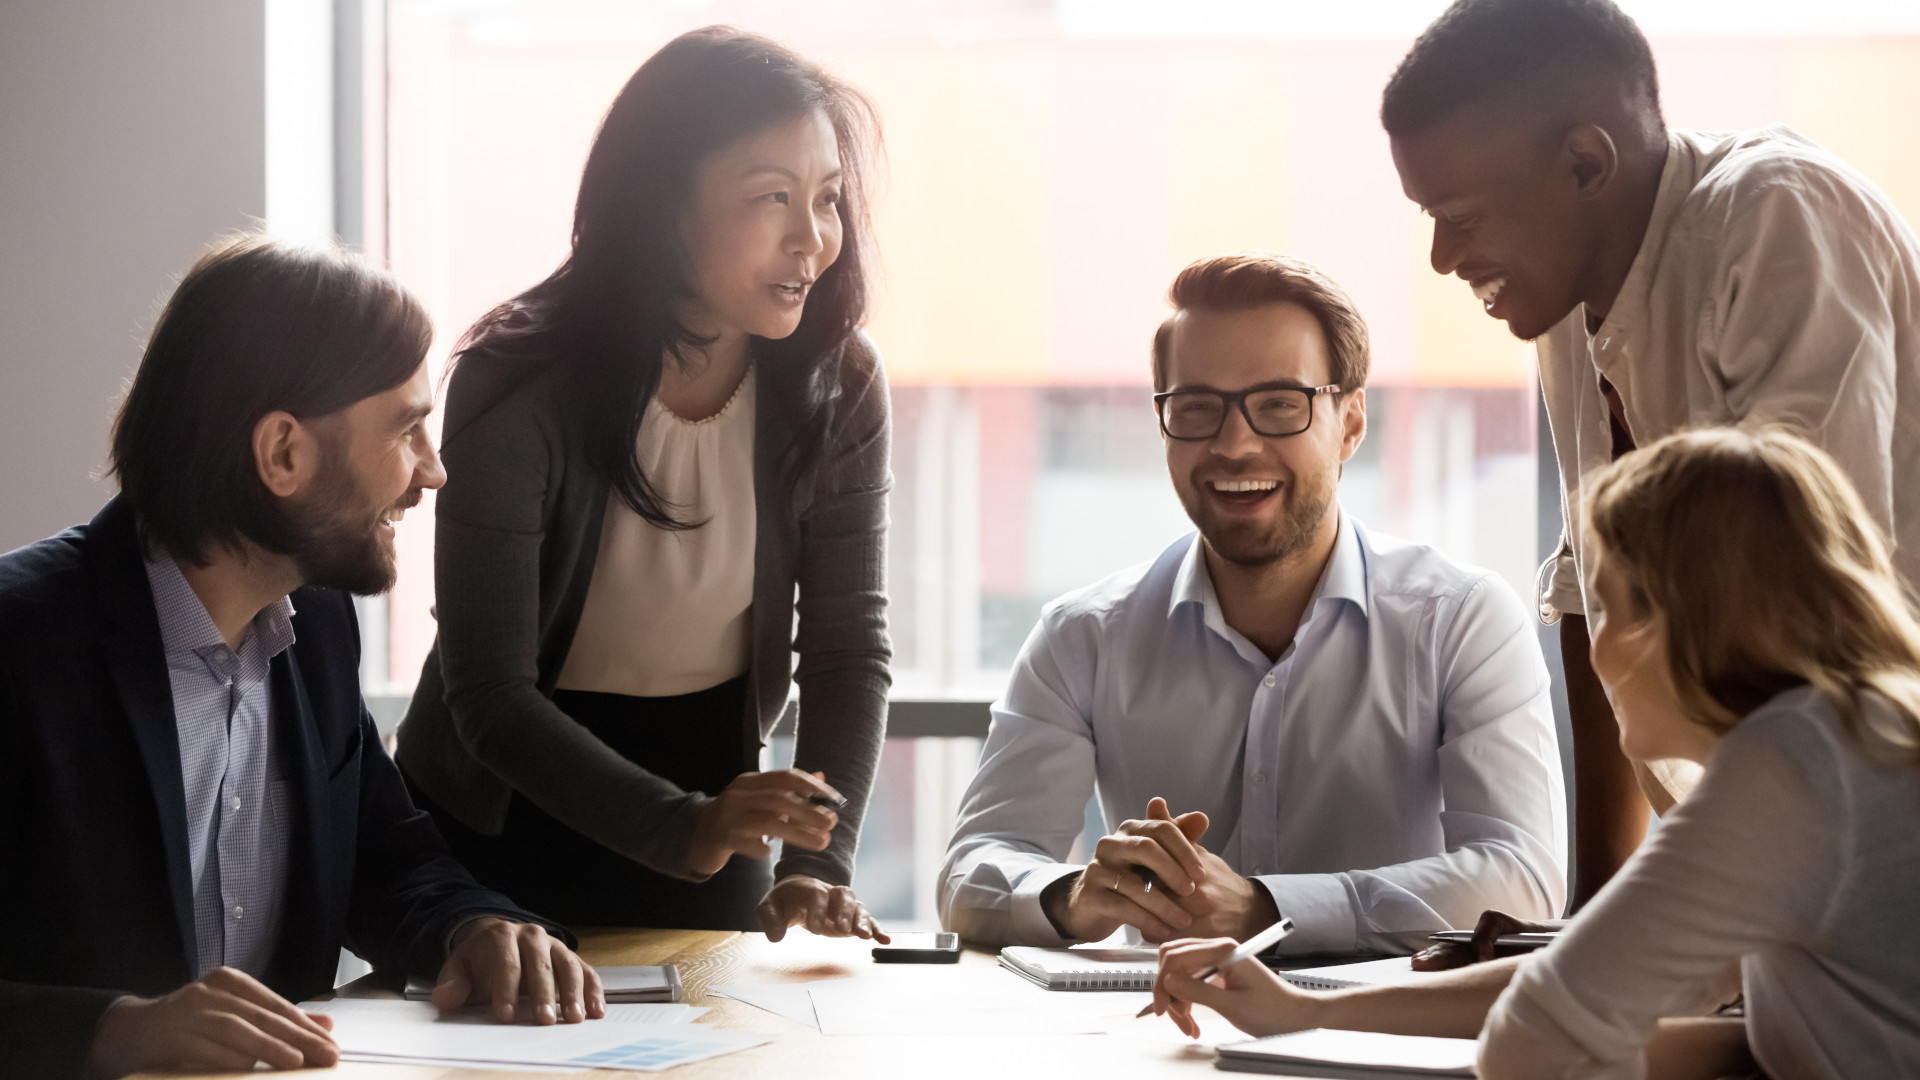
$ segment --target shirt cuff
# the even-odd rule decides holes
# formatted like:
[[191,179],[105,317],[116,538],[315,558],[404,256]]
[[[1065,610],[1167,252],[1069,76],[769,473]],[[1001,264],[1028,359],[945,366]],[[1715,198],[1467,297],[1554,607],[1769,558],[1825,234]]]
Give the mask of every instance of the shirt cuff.
[[1536,581],[1539,619],[1542,623],[1550,625],[1558,622],[1563,615],[1585,615],[1585,606],[1577,563],[1571,549],[1563,539],[1560,548],[1541,565]]
[[1084,868],[1083,864],[1060,864],[1043,865],[1027,873],[1016,887],[1012,895],[1012,931],[1016,944],[1067,945],[1075,939],[1061,937],[1042,907],[1041,895],[1048,885],[1065,877],[1080,873]]
[[1322,953],[1351,953],[1357,950],[1357,932],[1353,904],[1345,876],[1340,874],[1262,875],[1253,879],[1266,888],[1280,914],[1294,921],[1295,931],[1279,943],[1274,952],[1280,955],[1300,955]]

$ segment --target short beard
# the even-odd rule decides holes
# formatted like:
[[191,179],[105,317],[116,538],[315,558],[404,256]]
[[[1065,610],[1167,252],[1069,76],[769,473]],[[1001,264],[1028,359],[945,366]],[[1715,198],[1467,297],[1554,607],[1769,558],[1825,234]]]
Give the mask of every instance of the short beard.
[[1277,520],[1265,532],[1249,526],[1227,527],[1207,513],[1204,496],[1186,509],[1204,539],[1215,554],[1235,565],[1250,569],[1261,569],[1292,558],[1310,547],[1334,500],[1334,485],[1328,484],[1309,489],[1296,483]]
[[322,467],[314,493],[302,506],[288,510],[300,539],[290,555],[307,586],[342,590],[358,596],[372,596],[388,592],[398,578],[393,554],[381,543],[378,526],[386,507],[375,509],[347,466],[343,450],[328,441],[324,447]]

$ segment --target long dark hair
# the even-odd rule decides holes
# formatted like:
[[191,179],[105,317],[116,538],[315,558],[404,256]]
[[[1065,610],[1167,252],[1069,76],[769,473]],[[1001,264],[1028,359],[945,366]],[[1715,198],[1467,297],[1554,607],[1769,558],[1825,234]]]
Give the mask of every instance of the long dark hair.
[[456,365],[479,357],[528,361],[529,374],[544,364],[565,364],[589,459],[634,512],[658,528],[689,529],[647,479],[635,456],[637,433],[668,354],[706,343],[677,317],[676,303],[690,294],[688,261],[677,229],[693,196],[697,167],[714,151],[818,109],[836,132],[843,173],[838,210],[844,230],[841,254],[813,285],[796,332],[782,340],[753,339],[754,356],[796,375],[795,436],[784,466],[790,478],[809,472],[824,448],[840,397],[870,371],[871,359],[853,343],[867,310],[871,245],[867,203],[869,169],[879,138],[875,110],[865,95],[770,39],[720,25],[676,37],[640,66],[610,106],[589,153],[576,205],[570,256],[548,278],[479,319],[455,348]]
[[421,368],[432,340],[432,327],[423,306],[388,274],[340,248],[292,246],[249,232],[217,242],[191,267],[166,303],[111,430],[110,469],[139,518],[143,543],[203,565],[216,546],[239,552],[245,540],[279,555],[297,551],[303,539],[303,527],[283,510],[259,477],[252,446],[253,428],[266,414],[283,410],[302,420],[325,416],[403,384]]

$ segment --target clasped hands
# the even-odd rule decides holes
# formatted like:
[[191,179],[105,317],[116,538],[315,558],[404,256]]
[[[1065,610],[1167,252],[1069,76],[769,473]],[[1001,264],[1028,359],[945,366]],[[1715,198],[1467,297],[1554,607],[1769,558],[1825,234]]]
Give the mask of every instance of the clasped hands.
[[[811,801],[815,796],[838,803],[840,794],[825,782],[823,774],[788,769],[741,774],[699,811],[686,861],[691,871],[705,876],[719,871],[735,853],[758,859],[769,856],[773,839],[811,851],[825,850],[840,819],[834,809]],[[802,925],[813,934],[832,937],[851,936],[887,943],[891,940],[848,886],[829,884],[811,876],[795,874],[779,879],[755,910],[767,939],[778,942],[791,926]]]
[[1063,936],[1076,940],[1101,940],[1123,926],[1134,926],[1148,943],[1158,944],[1178,937],[1225,936],[1243,939],[1272,924],[1280,916],[1266,888],[1234,872],[1224,861],[1199,843],[1209,824],[1206,814],[1197,811],[1173,816],[1164,798],[1150,799],[1144,819],[1127,821],[1097,843],[1092,861],[1079,875],[1060,879],[1042,893],[1042,906]]
[[[90,1053],[89,1074],[96,1078],[112,1078],[143,1070],[251,1070],[257,1062],[278,1069],[333,1066],[339,1059],[330,1016],[306,1013],[248,974],[225,966],[171,993],[157,998],[123,997],[111,1005],[98,1024]],[[541,926],[486,915],[465,923],[456,931],[430,1000],[444,1015],[474,1004],[489,1004],[496,1023],[528,1018],[535,1024],[571,1023],[605,1017],[604,995],[597,972]]]

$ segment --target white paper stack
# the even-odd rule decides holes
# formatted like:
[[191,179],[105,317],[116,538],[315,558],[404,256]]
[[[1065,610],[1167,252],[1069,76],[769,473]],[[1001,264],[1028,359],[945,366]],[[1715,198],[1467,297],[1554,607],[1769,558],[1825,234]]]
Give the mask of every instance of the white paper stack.
[[1397,1035],[1325,1029],[1315,1029],[1219,1047],[1218,1067],[1225,1070],[1273,1073],[1296,1077],[1331,1078],[1335,1080],[1378,1080],[1419,1077],[1474,1078],[1477,1046],[1475,1040]]

